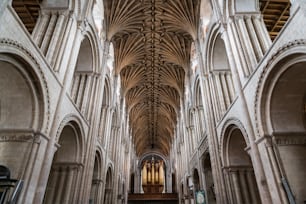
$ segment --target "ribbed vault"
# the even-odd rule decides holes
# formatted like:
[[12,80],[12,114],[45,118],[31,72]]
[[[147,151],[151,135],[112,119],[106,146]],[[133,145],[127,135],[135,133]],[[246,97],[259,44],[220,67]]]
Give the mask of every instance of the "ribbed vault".
[[121,80],[122,92],[126,100],[132,130],[133,138],[137,154],[141,155],[147,151],[151,150],[158,151],[165,155],[169,154],[171,143],[173,138],[180,106],[184,91],[184,82],[190,62],[190,56],[191,44],[197,35],[197,29],[200,8],[200,0],[105,0],[105,19],[107,34],[107,39],[112,42],[114,46],[115,66],[116,75],[120,75]]

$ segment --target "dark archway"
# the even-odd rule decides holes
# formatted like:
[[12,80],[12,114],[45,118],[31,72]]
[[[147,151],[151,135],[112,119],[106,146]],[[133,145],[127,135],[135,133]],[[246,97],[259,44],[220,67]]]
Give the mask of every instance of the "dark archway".
[[253,203],[254,204],[261,203],[255,178],[254,171],[251,159],[249,155],[245,149],[247,146],[244,136],[239,128],[233,125],[227,128],[227,129],[223,146],[223,153],[224,170],[226,181],[227,192],[230,203],[235,204]]
[[306,161],[305,157],[306,153],[306,147],[305,143],[306,139],[306,115],[306,80],[305,82],[306,75],[305,68],[306,64],[304,55],[300,56],[289,57],[281,62],[281,66],[277,65],[266,80],[267,81],[263,92],[264,94],[262,98],[264,107],[262,105],[261,116],[263,123],[264,131],[268,131],[271,135],[273,140],[275,158],[277,158],[277,167],[273,167],[278,170],[284,186],[290,189],[285,191],[289,199],[290,198],[295,199],[296,203],[302,203],[306,201],[306,190],[305,186],[306,178]]
[[208,154],[206,154],[202,160],[203,170],[204,179],[205,185],[204,184],[205,188],[204,189],[206,197],[206,202],[207,200],[208,204],[215,204],[216,202],[215,192],[214,185],[214,179],[213,177],[211,164],[210,155]]
[[104,202],[105,204],[108,203],[112,203],[113,187],[113,178],[111,168],[108,168],[106,176],[105,189],[104,198]]
[[80,131],[78,127],[74,122],[70,122],[64,127],[62,131],[58,142],[60,146],[57,150],[54,157],[48,182],[45,195],[44,202],[45,204],[62,203],[74,203],[78,200],[80,184],[80,177],[82,170],[82,148],[81,135]]

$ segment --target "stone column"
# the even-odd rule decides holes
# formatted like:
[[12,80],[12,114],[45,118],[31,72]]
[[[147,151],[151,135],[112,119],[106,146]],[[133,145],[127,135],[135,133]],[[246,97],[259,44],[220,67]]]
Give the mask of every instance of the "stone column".
[[66,178],[67,177],[65,184],[65,189],[63,199],[63,204],[69,204],[71,203],[70,194],[71,196],[72,187],[74,172],[76,168],[75,166],[70,166],[72,165],[66,167],[67,176],[66,174]]
[[243,196],[245,204],[246,203],[252,203],[250,199],[249,192],[248,193],[249,187],[248,182],[247,182],[245,173],[246,171],[246,169],[239,169],[238,174],[239,172],[239,178],[241,186]]
[[66,16],[62,13],[59,13],[58,16],[57,20],[52,36],[46,56],[46,57],[49,62],[51,66],[53,66],[58,53],[59,49],[61,45],[61,42],[64,29],[64,24]]
[[233,191],[235,192],[233,192],[235,196],[236,200],[235,198],[237,204],[243,204],[243,201],[241,192],[241,188],[239,182],[238,171],[236,170],[230,170],[230,175],[231,175],[234,188]]
[[53,200],[55,196],[56,188],[57,183],[59,178],[59,168],[57,167],[52,167],[50,175],[48,187],[51,189],[49,191],[47,188],[45,195],[45,203],[48,204],[53,204]]
[[59,181],[57,185],[56,186],[56,192],[55,199],[54,203],[62,203],[62,199],[61,198],[63,194],[63,190],[66,188],[63,188],[67,186],[65,186],[66,174],[65,167],[59,166]]
[[247,170],[246,174],[247,182],[249,187],[249,191],[251,196],[251,203],[256,204],[261,199],[258,196],[258,192],[255,191],[257,191],[256,189],[257,185],[255,180],[255,176],[253,170]]

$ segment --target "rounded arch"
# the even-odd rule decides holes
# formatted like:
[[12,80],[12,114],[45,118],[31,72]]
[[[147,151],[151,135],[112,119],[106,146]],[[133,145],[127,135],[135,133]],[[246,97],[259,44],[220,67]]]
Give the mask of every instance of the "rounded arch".
[[[295,129],[302,132],[306,129],[303,118],[304,106],[303,102],[305,101],[304,96],[305,93],[304,86],[299,87],[298,84],[303,85],[302,79],[305,74],[302,67],[305,62],[306,50],[306,40],[298,40],[285,45],[279,49],[271,58],[269,62],[263,70],[258,82],[255,97],[255,119],[258,135],[272,135],[277,128],[279,130],[287,127],[288,128]],[[280,88],[282,80],[286,80],[294,86],[296,87],[296,98],[291,98],[287,95],[294,92],[293,87],[287,87],[282,98],[277,90]],[[280,122],[277,118],[277,109],[282,108],[286,113],[291,112],[290,119],[286,121],[286,126],[280,128]],[[275,106],[275,102],[280,96],[281,100],[279,106]],[[298,104],[294,104],[295,107],[289,106],[289,104],[293,105],[292,99],[300,103]],[[278,116],[284,116],[280,112]],[[295,109],[288,110],[293,107]],[[281,117],[280,120],[285,118]],[[297,77],[296,79],[291,77]]]
[[197,76],[194,83],[194,100],[193,102],[195,107],[203,107],[203,102],[202,97],[203,99],[201,85],[200,80],[200,76]]
[[234,129],[238,129],[241,133],[246,144],[246,146],[249,146],[249,139],[247,135],[247,132],[243,124],[239,119],[235,118],[228,118],[228,120],[226,120],[221,130],[220,139],[220,147],[219,147],[222,157],[225,153],[224,150],[226,149],[226,145],[228,138],[230,134]]
[[210,204],[215,204],[216,202],[216,196],[215,192],[214,179],[211,162],[210,155],[208,152],[206,152],[201,159],[201,162],[204,180],[204,189],[206,196],[207,202]]
[[68,125],[74,128],[75,130],[78,147],[78,154],[82,159],[83,157],[84,152],[85,136],[85,132],[80,118],[77,116],[73,114],[69,114],[67,115],[66,115],[60,124],[57,130],[56,136],[56,140],[59,144],[60,143],[60,139],[63,129]]
[[106,75],[104,80],[105,82],[104,81],[103,93],[102,106],[110,106],[111,102],[112,94],[111,96],[112,90],[112,88],[110,82],[110,77],[107,75]]
[[[31,99],[35,108],[32,113],[29,114],[33,116],[31,129],[38,131],[44,132],[44,133],[48,132],[50,123],[50,98],[48,85],[43,71],[40,64],[27,48],[15,41],[8,39],[0,39],[0,61],[11,64],[10,66],[15,67],[15,74],[19,75],[19,77],[23,78],[23,82],[21,81],[17,83],[24,83],[27,88],[28,86],[28,91],[30,91]],[[19,114],[27,110],[23,110],[17,114]],[[10,73],[9,77],[14,77]],[[1,109],[3,110],[3,105]]]
[[94,165],[92,179],[91,184],[90,199],[90,203],[101,203],[102,201],[102,197],[101,199],[102,193],[101,195],[102,187],[103,173],[103,169],[104,161],[102,152],[100,147],[98,146],[96,150],[94,161]]
[[224,41],[221,36],[222,36],[220,29],[220,24],[215,24],[209,34],[209,39],[207,47],[208,48],[207,55],[208,71],[221,71],[230,70],[229,61],[227,56],[226,49]]
[[[63,126],[60,126],[60,134],[58,140],[58,148],[55,153],[52,163],[51,170],[49,177],[44,200],[44,203],[62,203],[66,202],[71,203],[81,194],[81,184],[80,180],[83,170],[83,157],[84,153],[83,142],[83,137],[82,133],[81,128],[77,121],[70,120],[66,122],[65,120],[62,122]],[[67,192],[62,189],[69,189]]]
[[[75,149],[71,150],[70,155],[74,155],[73,158],[69,158],[68,157],[69,161],[73,161],[77,163],[81,163],[83,162],[84,154],[84,146],[85,140],[84,142],[85,134],[78,116],[69,115],[64,118],[64,119],[59,127],[57,141],[60,146],[57,151],[55,156],[59,154],[62,155],[66,155],[66,153],[61,151],[66,149],[62,147],[67,147],[68,150],[71,147]],[[57,157],[54,157],[54,160],[57,161]],[[64,158],[59,158],[60,160]]]
[[94,55],[93,53],[95,52],[93,48],[95,48],[94,47],[91,40],[90,35],[85,35],[84,38],[81,43],[79,51],[76,65],[75,70],[75,72],[85,72],[90,73],[95,71]]
[[305,109],[306,105],[306,74],[305,70],[306,62],[306,44],[304,40],[292,42],[281,48],[272,58],[263,71],[258,84],[255,101],[255,106],[256,126],[259,136],[267,135],[271,136],[273,143],[274,155],[277,160],[277,164],[276,169],[281,176],[283,180],[285,179],[294,195],[297,203],[302,203],[306,198],[306,191],[304,187],[306,180],[306,160],[304,156],[306,153],[306,148],[305,144],[306,138],[306,113]]
[[[226,192],[230,201],[229,203],[260,203],[260,198],[257,185],[256,184],[256,179],[252,162],[251,157],[248,153],[247,136],[245,132],[233,123],[230,122],[226,124],[223,132],[223,136],[221,142],[221,158],[224,170],[223,172],[224,174],[226,186]],[[233,189],[229,187],[233,185]]]
[[194,168],[192,172],[193,183],[194,187],[193,186],[194,192],[194,193],[201,189],[201,185],[199,172],[197,168]]
[[109,165],[106,172],[105,183],[105,188],[104,199],[104,203],[112,203],[113,186],[114,184],[112,167],[110,166]]
[[0,126],[5,129],[30,129],[39,130],[42,126],[43,102],[41,88],[40,84],[36,82],[37,78],[33,72],[31,67],[23,60],[17,56],[15,56],[4,54],[0,54],[0,69],[1,73],[0,80],[1,81],[0,86],[1,106],[0,113]]
[[141,165],[144,160],[148,158],[152,158],[153,155],[153,157],[155,156],[162,159],[164,161],[165,167],[169,167],[170,163],[169,165],[169,162],[166,157],[158,152],[153,151],[149,151],[145,153],[139,158],[138,168],[141,168]]
[[103,175],[103,169],[104,159],[103,154],[100,147],[98,147],[95,154],[94,167],[93,172],[94,170],[93,175],[93,180],[96,179],[102,179]]
[[250,158],[248,154],[246,154],[245,149],[247,147],[247,143],[246,142],[245,137],[242,132],[238,127],[234,125],[230,125],[226,130],[225,133],[225,137],[223,141],[223,155],[222,153],[223,161],[223,165],[226,166],[247,166],[252,165]]

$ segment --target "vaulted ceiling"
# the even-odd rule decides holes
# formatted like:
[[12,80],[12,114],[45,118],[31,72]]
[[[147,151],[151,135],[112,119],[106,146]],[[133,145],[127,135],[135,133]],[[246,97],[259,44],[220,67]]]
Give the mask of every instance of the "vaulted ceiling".
[[[201,0],[104,0],[106,38],[113,43],[115,54],[115,71],[121,78],[122,93],[126,100],[133,138],[137,154],[140,155],[149,150],[158,151],[165,155],[169,154],[171,142],[174,136],[174,131],[180,111],[181,102],[184,96],[184,81],[189,69],[191,44],[196,39]],[[260,8],[269,33],[273,41],[289,17],[290,0],[260,0]],[[38,18],[41,0],[13,0],[12,5],[27,29],[31,33]]]
[[190,61],[190,55],[191,45],[197,34],[197,26],[199,23],[200,0],[114,0],[104,0],[107,35],[107,38],[113,43],[115,60],[115,71],[121,78],[122,93],[126,99],[134,143],[136,148],[136,152],[139,156],[146,151],[151,150],[157,151],[168,156],[170,147],[180,110],[181,101],[184,95],[184,84],[185,76],[188,72]]

